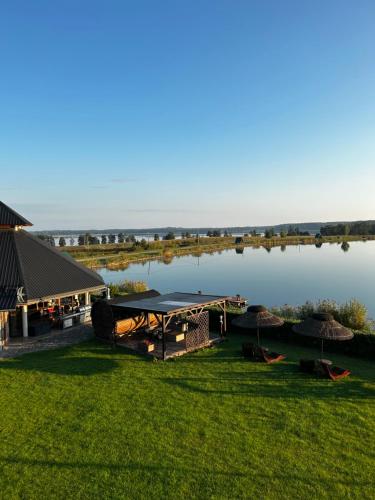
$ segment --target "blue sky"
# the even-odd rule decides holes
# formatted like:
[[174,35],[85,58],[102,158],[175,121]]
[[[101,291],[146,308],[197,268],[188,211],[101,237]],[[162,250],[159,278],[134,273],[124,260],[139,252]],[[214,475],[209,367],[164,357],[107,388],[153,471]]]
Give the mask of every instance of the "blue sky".
[[372,0],[256,1],[155,1],[2,1],[0,9],[1,74],[0,85],[0,198],[33,221],[37,229],[122,227],[251,225],[320,220],[375,219],[375,4]]

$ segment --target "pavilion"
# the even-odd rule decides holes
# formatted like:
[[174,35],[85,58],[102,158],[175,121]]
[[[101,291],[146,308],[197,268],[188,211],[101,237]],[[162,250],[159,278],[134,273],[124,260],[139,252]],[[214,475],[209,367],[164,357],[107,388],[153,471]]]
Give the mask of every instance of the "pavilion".
[[[56,315],[61,319],[64,326],[72,326],[75,320],[73,311],[77,311],[80,305],[90,306],[92,293],[100,293],[105,291],[106,287],[102,279],[98,274],[75,261],[68,255],[61,252],[23,229],[33,224],[0,201],[0,338],[4,344],[12,337],[20,336],[27,337],[31,332],[36,335],[41,324],[51,324],[52,317]],[[84,316],[89,319],[89,313]]]
[[[188,352],[211,345],[222,339],[226,332],[226,305],[229,297],[216,295],[205,295],[201,293],[188,293],[174,292],[161,295],[153,289],[149,291],[110,301],[99,301],[94,304],[92,313],[92,320],[95,334],[99,338],[108,340],[112,338],[117,345],[127,347],[133,350],[142,350],[142,346],[152,345],[151,355],[164,360],[170,357],[179,356]],[[212,306],[221,310],[220,321],[220,335],[210,329],[209,322],[209,310]]]

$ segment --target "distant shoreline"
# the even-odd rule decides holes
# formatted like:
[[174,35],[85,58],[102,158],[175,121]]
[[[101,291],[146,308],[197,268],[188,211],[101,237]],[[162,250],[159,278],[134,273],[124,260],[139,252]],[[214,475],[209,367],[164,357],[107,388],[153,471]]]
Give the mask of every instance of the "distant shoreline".
[[60,249],[68,253],[78,261],[92,268],[106,267],[110,269],[124,269],[131,263],[159,260],[169,263],[175,256],[190,255],[201,255],[228,249],[237,249],[241,254],[241,249],[248,247],[261,247],[268,249],[292,245],[314,245],[318,247],[324,244],[340,244],[344,247],[354,241],[362,241],[375,240],[375,235],[367,236],[326,236],[318,239],[312,236],[299,236],[264,238],[266,237],[247,237],[240,243],[236,245],[234,237],[207,237],[199,238],[199,244],[196,238],[173,240],[164,240],[146,243],[144,245],[128,243],[66,247]]
[[[192,234],[206,234],[209,230],[213,231],[218,230],[222,232],[227,231],[230,233],[249,233],[252,231],[263,232],[267,229],[273,229],[277,232],[284,231],[290,227],[297,227],[302,231],[309,231],[312,235],[320,231],[320,228],[328,225],[345,224],[351,224],[359,221],[343,221],[323,222],[315,221],[313,222],[301,222],[281,223],[273,225],[232,226],[216,226],[194,227],[171,226],[148,228],[120,228],[98,229],[81,229],[71,230],[67,229],[33,230],[31,232],[37,234],[51,235],[55,237],[64,236],[77,236],[81,234],[90,233],[94,235],[103,234],[103,235],[123,233],[131,235],[154,234],[154,233],[165,234],[171,231],[178,235],[184,232],[188,232]],[[369,223],[374,221],[365,221]]]

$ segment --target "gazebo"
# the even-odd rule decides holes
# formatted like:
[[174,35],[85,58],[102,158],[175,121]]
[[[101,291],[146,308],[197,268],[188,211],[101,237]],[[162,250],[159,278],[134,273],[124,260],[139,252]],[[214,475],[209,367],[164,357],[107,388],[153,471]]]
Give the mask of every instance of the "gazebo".
[[[147,296],[143,294],[135,294],[130,298],[118,299],[108,302],[103,301],[95,303],[92,313],[93,327],[97,337],[109,340],[113,338],[118,344],[136,351],[142,346],[142,342],[151,343],[152,347],[151,355],[158,358],[165,359],[207,346],[220,340],[226,331],[226,303],[229,297],[223,296],[176,292],[161,295],[155,291],[149,291]],[[209,313],[207,309],[214,306],[221,310],[222,328],[221,335],[216,333],[211,334],[209,326]]]
[[107,288],[100,276],[77,262],[68,255],[52,247],[22,228],[32,226],[30,222],[6,205],[0,201],[0,338],[4,344],[10,337],[34,335],[46,330],[45,326],[52,322],[46,321],[56,314],[60,317],[62,327],[72,326],[76,319],[72,313],[82,307],[84,319],[89,319],[90,294],[103,292]]

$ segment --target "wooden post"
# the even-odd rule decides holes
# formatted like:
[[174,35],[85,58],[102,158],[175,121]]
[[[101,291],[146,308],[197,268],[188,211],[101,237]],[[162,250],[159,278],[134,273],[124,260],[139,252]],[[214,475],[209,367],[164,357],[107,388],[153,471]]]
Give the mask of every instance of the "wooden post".
[[165,324],[165,318],[163,314],[162,319],[162,342],[163,356],[163,360],[167,359],[166,358],[166,338],[165,329],[166,331]]
[[5,313],[0,312],[0,335],[1,347],[2,351],[4,349],[5,341]]
[[226,310],[226,304],[225,300],[223,305],[224,319],[224,336],[226,336],[227,328]]
[[9,314],[7,311],[5,314],[4,312],[5,320],[5,344],[7,345],[9,342],[10,333],[9,332]]

